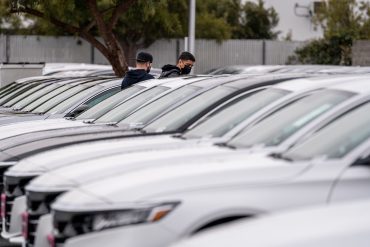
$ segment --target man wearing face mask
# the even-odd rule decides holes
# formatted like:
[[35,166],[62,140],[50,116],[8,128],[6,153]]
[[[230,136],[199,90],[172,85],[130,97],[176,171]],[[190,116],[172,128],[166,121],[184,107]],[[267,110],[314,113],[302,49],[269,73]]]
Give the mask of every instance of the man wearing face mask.
[[187,52],[182,52],[178,59],[176,66],[168,64],[162,67],[162,72],[159,78],[159,79],[162,78],[177,77],[182,75],[186,75],[190,73],[193,66],[195,62],[195,58],[191,53]]
[[152,79],[155,77],[149,74],[153,60],[153,58],[151,54],[145,52],[141,52],[137,54],[136,61],[136,65],[135,69],[128,71],[125,76],[123,80],[121,85],[121,89],[123,89],[136,83],[147,80]]

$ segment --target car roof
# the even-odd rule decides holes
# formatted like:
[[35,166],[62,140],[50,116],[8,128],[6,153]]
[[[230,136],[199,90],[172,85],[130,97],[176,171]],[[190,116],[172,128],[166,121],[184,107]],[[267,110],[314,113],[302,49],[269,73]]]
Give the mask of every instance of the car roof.
[[353,81],[360,80],[358,79],[370,78],[369,76],[357,75],[322,75],[320,76],[314,77],[310,77],[299,79],[289,81],[281,83],[274,85],[274,88],[277,88],[285,90],[294,91],[300,91],[305,89],[309,86],[310,87],[322,87],[335,85],[341,83],[345,83]]

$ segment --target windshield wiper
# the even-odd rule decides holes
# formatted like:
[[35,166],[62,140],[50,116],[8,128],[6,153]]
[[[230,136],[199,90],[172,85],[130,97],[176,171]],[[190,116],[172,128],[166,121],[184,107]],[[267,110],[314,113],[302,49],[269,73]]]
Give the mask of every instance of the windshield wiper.
[[187,139],[184,135],[180,134],[173,134],[171,137],[180,139],[185,140]]
[[117,123],[119,122],[107,122],[109,123],[104,124],[108,126],[113,126],[118,127]]
[[273,153],[268,156],[272,157],[276,159],[279,159],[291,162],[293,161],[293,159],[285,156],[284,157],[282,153]]
[[225,147],[231,149],[237,149],[237,147],[229,144],[227,143],[215,143],[214,145],[221,147]]

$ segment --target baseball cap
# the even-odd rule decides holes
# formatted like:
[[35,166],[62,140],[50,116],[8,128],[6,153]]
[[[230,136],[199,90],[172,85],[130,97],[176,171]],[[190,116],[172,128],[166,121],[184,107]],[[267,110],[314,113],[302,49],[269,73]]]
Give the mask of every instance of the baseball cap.
[[136,61],[141,62],[148,62],[152,63],[153,62],[153,58],[151,54],[144,52],[140,52],[137,54]]

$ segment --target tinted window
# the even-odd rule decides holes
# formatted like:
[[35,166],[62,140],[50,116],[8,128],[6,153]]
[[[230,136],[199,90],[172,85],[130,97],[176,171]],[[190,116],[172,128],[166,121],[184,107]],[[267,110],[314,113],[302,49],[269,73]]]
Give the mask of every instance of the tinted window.
[[157,132],[166,131],[175,131],[195,116],[216,102],[228,95],[236,91],[236,89],[221,86],[212,89],[190,100],[166,114],[152,123],[147,126],[144,130]]
[[119,123],[124,124],[146,124],[155,117],[157,116],[179,101],[195,92],[201,88],[188,85],[180,88],[175,90],[171,92],[151,103],[145,106],[124,119]]
[[61,86],[62,85],[56,84],[52,84],[32,94],[21,100],[15,104],[13,106],[14,109],[22,109],[29,104],[40,98],[40,97],[44,95]]
[[[82,91],[70,97],[68,97],[69,93],[67,96],[65,91],[65,95],[55,99],[55,103],[65,98],[65,100],[51,108],[51,109],[47,111],[48,113],[53,114],[63,113],[71,107],[73,106],[89,95],[97,90],[97,86],[94,86],[84,90],[82,90],[85,87],[81,87],[82,89],[78,89],[84,91]],[[47,107],[51,105],[51,103],[47,102],[47,104],[43,104],[43,105],[35,109],[35,111],[40,110],[46,109]]]
[[324,90],[322,91],[316,92],[289,105],[271,115],[259,123],[232,140],[229,144],[233,146],[248,147],[255,145],[274,146],[279,144],[291,135],[322,114],[326,112],[353,95],[353,94],[347,92],[331,90]]
[[239,97],[235,100],[231,102],[221,109],[210,116],[204,121],[185,134],[185,138],[208,137],[219,137],[223,135],[232,129],[237,125],[250,116],[254,113],[261,109],[272,102],[288,94],[289,91],[271,88],[253,93],[254,94],[247,94],[242,97]]
[[72,87],[74,87],[71,85],[65,85],[55,89],[48,93],[42,96],[25,107],[21,110],[27,111],[31,111],[33,110],[40,105],[50,99],[71,88]]
[[94,89],[90,87],[90,88],[87,87],[82,85],[78,85],[78,86],[71,87],[71,88],[61,93],[56,95],[39,106],[32,111],[36,112],[43,113],[47,111],[51,108],[63,101],[72,97],[76,94],[83,94],[87,93],[84,91],[88,90],[89,92],[94,91]]
[[47,84],[41,84],[32,88],[21,94],[9,101],[5,104],[3,105],[9,107],[13,105],[22,99],[33,93],[34,93],[47,86]]
[[140,94],[135,97],[130,99],[123,103],[119,105],[96,120],[97,123],[101,123],[116,122],[120,121],[121,119],[125,117],[137,108],[160,94],[169,89],[169,88],[161,86],[157,86],[157,87],[152,88]]
[[320,130],[310,138],[306,140],[302,143],[297,145],[284,154],[284,156],[294,160],[306,160],[318,157],[324,157],[328,159],[337,159],[343,157],[366,140],[370,138],[370,104],[369,102],[353,110],[332,122]]
[[144,87],[135,85],[121,91],[115,95],[103,101],[79,115],[76,119],[82,120],[83,119],[95,119],[101,116],[118,104],[123,101],[139,92],[139,91],[144,89]]

